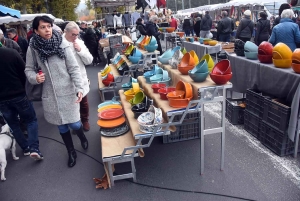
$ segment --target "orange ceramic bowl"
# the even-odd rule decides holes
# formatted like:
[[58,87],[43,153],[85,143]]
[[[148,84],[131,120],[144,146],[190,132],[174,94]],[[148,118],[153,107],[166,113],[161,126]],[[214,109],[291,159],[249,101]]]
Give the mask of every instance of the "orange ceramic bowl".
[[176,86],[176,90],[177,90],[185,91],[185,97],[183,98],[190,98],[190,100],[193,96],[193,93],[191,84],[186,82],[180,81],[179,81]]
[[162,88],[166,87],[166,84],[161,83],[159,84],[152,84],[151,88],[152,88],[154,93],[158,93],[158,91],[161,87]]
[[219,75],[211,73],[210,76],[213,81],[218,85],[222,85],[227,83],[231,78],[232,76],[232,72],[231,74]]
[[175,28],[173,27],[170,27],[166,28],[166,30],[169,34],[170,33],[174,32]]
[[195,67],[193,66],[188,66],[184,67],[180,66],[180,63],[177,68],[178,68],[178,72],[179,71],[184,75],[188,75],[188,71],[193,69]]
[[300,64],[298,64],[292,63],[292,67],[293,69],[296,73],[300,73]]
[[300,64],[300,60],[296,59],[294,59],[293,58],[292,63],[299,64]]
[[174,108],[183,108],[187,107],[187,106],[189,103],[191,99],[187,98],[183,99],[169,99],[169,105]]
[[167,87],[165,88],[160,88],[158,91],[159,95],[160,93],[160,98],[163,100],[168,100],[167,95],[168,93],[176,90],[176,88],[174,87]]
[[167,98],[170,99],[182,99],[184,97],[185,93],[185,91],[180,90],[177,90],[170,92],[167,94]]
[[175,33],[180,36],[181,39],[183,37],[185,33],[183,32],[177,32]]
[[195,66],[198,65],[199,61],[199,59],[195,51],[193,50],[192,50],[189,52],[193,58],[195,62]]
[[300,48],[296,48],[298,49],[295,49],[292,55],[292,60],[300,60]]
[[191,54],[188,52],[185,54],[184,55],[179,65],[182,67],[191,66],[195,66],[195,61]]

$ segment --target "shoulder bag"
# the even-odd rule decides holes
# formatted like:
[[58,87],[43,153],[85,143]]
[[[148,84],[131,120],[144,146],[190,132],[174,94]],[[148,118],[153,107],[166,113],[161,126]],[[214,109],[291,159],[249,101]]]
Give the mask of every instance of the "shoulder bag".
[[[39,84],[33,85],[26,79],[25,87],[27,98],[32,101],[41,101],[43,88],[43,83]],[[38,66],[38,65],[35,53],[33,49],[31,47],[31,51],[34,63],[34,69],[36,73],[38,73],[40,69]]]

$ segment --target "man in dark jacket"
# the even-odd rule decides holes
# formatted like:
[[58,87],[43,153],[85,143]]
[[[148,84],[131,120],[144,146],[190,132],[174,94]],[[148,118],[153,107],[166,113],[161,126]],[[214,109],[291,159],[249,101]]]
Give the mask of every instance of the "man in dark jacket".
[[210,16],[208,11],[206,11],[204,16],[201,21],[200,28],[200,37],[203,38],[207,38],[210,33],[210,31],[212,27],[212,20]]
[[28,47],[28,43],[26,39],[22,37],[17,35],[17,30],[14,28],[10,28],[12,29],[7,30],[7,34],[8,38],[12,39],[13,40],[18,43],[18,44],[22,50],[23,55],[22,56],[23,60],[26,61],[26,56]]
[[268,41],[269,37],[271,34],[271,27],[270,22],[267,18],[267,13],[263,11],[262,11],[258,14],[260,15],[260,19],[257,21],[256,28],[255,40],[254,40],[257,46],[258,44],[258,46],[264,41]]
[[162,49],[159,36],[160,36],[160,32],[158,30],[156,23],[158,23],[158,18],[155,14],[154,16],[151,16],[148,23],[146,23],[146,31],[149,36],[154,36],[156,38],[158,46],[157,50],[160,52],[160,56],[162,53]]
[[234,29],[234,24],[232,19],[228,17],[228,15],[227,11],[222,11],[221,16],[222,14],[222,19],[219,21],[217,31],[217,37],[218,41],[226,42],[230,42],[230,38],[231,34]]
[[[16,50],[3,47],[0,47],[0,59],[1,63],[0,68],[0,110],[4,118],[13,132],[13,134],[17,142],[23,151],[24,155],[29,155],[33,158],[37,160],[43,159],[43,155],[39,152],[38,127],[37,120],[35,112],[32,104],[27,98],[25,90],[25,85],[26,77],[24,72],[25,68],[25,64],[21,57]],[[27,126],[28,134],[28,140],[26,140],[20,128],[18,119],[18,115],[24,120]]]
[[99,64],[101,61],[100,54],[99,56],[98,49],[98,45],[97,36],[94,30],[93,26],[88,28],[87,28],[83,39],[84,43],[89,50],[93,57],[93,64],[94,66]]

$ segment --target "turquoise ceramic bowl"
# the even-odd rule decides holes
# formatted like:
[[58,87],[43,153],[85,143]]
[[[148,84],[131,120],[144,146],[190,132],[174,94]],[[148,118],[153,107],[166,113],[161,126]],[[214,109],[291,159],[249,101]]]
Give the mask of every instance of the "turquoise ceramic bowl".
[[203,44],[203,39],[205,38],[199,38],[200,45],[201,44]]
[[206,61],[207,60],[202,60],[196,67],[195,65],[195,69],[194,67],[191,71],[192,74],[197,73],[203,73],[208,72],[208,65]]
[[141,59],[141,57],[139,57],[129,56],[129,60],[130,60],[132,64],[137,64]]
[[150,52],[154,52],[157,48],[159,46],[157,44],[155,45],[149,45],[145,46],[146,51]]
[[140,57],[141,58],[142,57],[142,53],[141,52],[138,48],[134,48],[133,53],[133,55],[131,56],[136,57]]
[[152,36],[150,41],[149,44],[150,45],[155,46],[153,45],[157,45],[157,41],[155,37],[153,36]]
[[191,71],[192,70],[188,71],[188,73],[191,78],[194,82],[204,82],[209,74],[209,71],[202,73],[196,73],[192,74]]
[[160,57],[163,58],[171,58],[173,55],[174,54],[171,49],[169,49],[163,53]]
[[150,82],[157,81],[162,81],[163,77],[163,75],[161,74],[155,74],[157,75],[153,75],[151,78],[150,76]]
[[172,53],[173,51],[173,55],[174,55],[176,51],[181,49],[181,47],[179,46],[175,46],[177,47],[173,48]]
[[148,83],[155,84],[166,84],[166,86],[171,86],[171,79],[169,76],[168,79],[163,80],[159,81],[151,81]]
[[190,42],[194,42],[194,38],[190,37],[192,38],[189,38],[189,40]]
[[136,42],[136,44],[140,44],[140,43],[144,38],[146,36],[142,35],[140,37]]
[[113,99],[113,100],[106,101],[98,105],[98,108],[101,108],[108,105],[121,105],[121,103],[120,102]]
[[257,54],[258,56],[258,52],[247,52],[245,51],[244,53],[246,58],[249,59],[253,60],[257,60],[258,58]]
[[158,60],[163,64],[169,64],[169,60],[173,57],[168,57],[166,58],[162,57],[158,57]]
[[258,52],[258,47],[255,43],[248,41],[247,41],[244,46],[244,50],[250,52]]

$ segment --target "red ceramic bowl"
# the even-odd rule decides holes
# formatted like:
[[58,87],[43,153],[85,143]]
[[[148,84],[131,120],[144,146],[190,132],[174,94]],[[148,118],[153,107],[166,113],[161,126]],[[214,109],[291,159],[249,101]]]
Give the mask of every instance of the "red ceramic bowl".
[[258,54],[263,55],[267,55],[267,54],[264,50],[260,49],[258,50]]
[[293,58],[292,63],[299,64],[300,64],[300,60],[294,59]]
[[292,67],[293,69],[296,73],[300,73],[300,64],[292,63]]
[[178,70],[184,75],[188,75],[188,71],[193,69],[194,67],[194,66],[180,67],[182,66],[178,65]]
[[223,75],[227,74],[231,74],[232,71],[231,70],[230,61],[227,59],[223,59],[225,60],[222,60],[215,65],[212,71],[212,74]]
[[167,87],[165,88],[160,88],[158,91],[159,95],[160,93],[160,98],[163,100],[168,100],[167,95],[168,93],[176,90],[176,88],[174,87]]
[[258,55],[258,60],[262,63],[272,63],[272,55],[264,55],[258,54],[257,57]]
[[152,84],[152,86],[151,86],[154,92],[154,93],[158,93],[158,91],[161,87],[162,88],[166,87],[166,84],[160,83],[162,84]]
[[258,51],[261,50],[267,55],[272,55],[273,49],[273,45],[270,43],[265,41],[261,43],[258,47]]
[[114,78],[112,76],[112,79],[108,79],[108,78],[102,81],[102,83],[106,86],[110,86],[108,85],[112,82],[114,82]]
[[231,74],[219,75],[211,73],[210,76],[213,81],[218,85],[222,85],[227,83],[231,78],[232,76],[232,72]]

